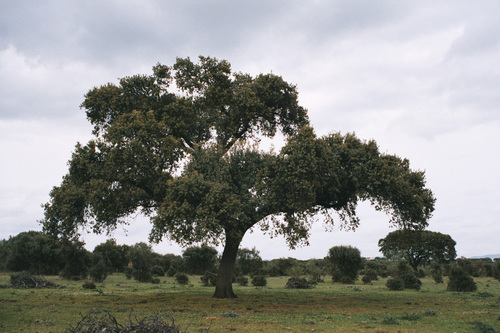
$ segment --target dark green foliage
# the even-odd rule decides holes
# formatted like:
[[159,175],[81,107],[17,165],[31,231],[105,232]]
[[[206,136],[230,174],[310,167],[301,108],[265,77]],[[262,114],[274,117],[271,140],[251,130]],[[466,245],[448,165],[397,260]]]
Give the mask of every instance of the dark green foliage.
[[70,280],[81,280],[86,278],[88,274],[88,270],[91,263],[91,255],[84,247],[84,243],[77,241],[69,242],[71,241],[61,240],[61,244],[60,251],[64,266],[62,270],[59,275],[64,278]]
[[94,282],[90,281],[85,281],[82,286],[83,289],[96,289],[96,284]]
[[189,247],[184,250],[182,256],[185,264],[184,269],[185,272],[191,274],[201,275],[208,271],[213,271],[214,269],[217,258],[217,251],[216,249],[205,244],[199,247],[197,246]]
[[151,270],[152,274],[155,276],[163,277],[165,275],[165,271],[163,267],[158,265],[154,265]]
[[397,277],[393,278],[389,278],[386,283],[387,288],[388,288],[391,290],[395,290],[397,291],[404,290],[405,286],[404,282],[401,278]]
[[189,278],[186,274],[182,273],[177,273],[175,276],[176,282],[182,285],[185,285],[189,283]]
[[362,266],[363,262],[360,252],[357,248],[350,246],[335,246],[330,249],[326,259],[330,262],[333,282],[338,282],[346,284],[354,284],[358,277],[358,273]]
[[200,278],[203,285],[206,286],[215,286],[216,284],[217,274],[212,272],[205,272],[205,274]]
[[411,289],[420,290],[422,283],[414,274],[405,274],[400,277],[403,280],[405,289]]
[[41,232],[35,231],[29,231],[27,232],[22,232],[6,241],[3,243],[5,266],[8,270],[15,271],[26,271],[32,274],[57,275],[64,268],[64,260],[61,251],[61,243],[55,238]]
[[496,279],[500,281],[500,261],[496,261],[493,266],[493,277]]
[[129,260],[128,252],[130,247],[126,245],[117,245],[116,240],[111,239],[103,243],[99,244],[94,248],[93,253],[98,254],[104,259],[106,264],[108,268],[109,273],[118,272],[123,272],[125,268],[128,264]]
[[[177,271],[182,271],[183,269],[184,264],[184,260],[182,256],[171,254],[166,254],[162,256],[163,268],[164,266],[167,276],[173,277]],[[172,270],[173,274],[168,272]]]
[[437,316],[437,312],[433,310],[427,309],[424,314],[426,316]]
[[313,282],[324,282],[324,281],[323,277],[327,274],[328,268],[327,269],[328,263],[323,259],[310,259],[305,266],[304,273],[310,276],[310,281]]
[[406,228],[391,232],[384,238],[379,240],[380,253],[381,251],[387,259],[402,258],[406,259],[416,273],[420,265],[432,262],[445,263],[452,261],[456,258],[456,252],[455,248],[456,242],[448,235],[437,232],[433,232],[428,230],[415,230]]
[[449,276],[449,281],[447,289],[451,291],[466,292],[473,292],[477,290],[477,286],[473,279],[463,267],[458,265],[451,269]]
[[133,271],[132,267],[127,267],[129,266],[125,267],[124,272],[127,279],[131,279],[133,276]]
[[367,268],[369,269],[365,269],[362,274],[369,279],[370,279],[370,281],[378,280],[377,272],[373,269],[371,268]]
[[102,310],[93,310],[83,316],[81,320],[74,326],[69,327],[63,332],[68,333],[99,333],[103,332],[116,333],[147,333],[151,332],[158,333],[182,333],[174,324],[174,319],[169,315],[153,315],[139,319],[137,316],[132,314],[132,310],[128,318],[128,323],[121,324],[109,311],[100,309]]
[[129,253],[129,258],[132,265],[132,275],[134,279],[140,282],[150,282],[153,276],[152,271],[152,264],[153,254],[150,246],[146,244],[141,242],[136,244],[130,248]]
[[23,272],[11,275],[10,280],[10,285],[12,288],[27,289],[36,288],[34,289],[47,288],[58,288],[59,286],[49,281],[42,276],[36,275],[32,275],[26,272]]
[[292,277],[288,279],[288,280],[285,287],[288,289],[310,289],[314,287],[314,285],[313,285],[306,280],[305,278],[297,277]]
[[105,260],[99,255],[94,255],[94,262],[92,266],[90,267],[89,271],[89,275],[93,282],[103,282],[106,278],[108,274],[108,269],[105,263]]
[[443,283],[442,273],[442,269],[440,264],[433,262],[431,265],[430,269],[431,275],[435,282],[438,283]]
[[473,261],[469,259],[465,258],[461,257],[463,258],[458,258],[456,262],[458,266],[462,268],[463,271],[467,274],[471,276],[479,276],[477,267],[475,267]]
[[251,249],[243,248],[238,249],[235,267],[235,271],[243,275],[251,275],[258,272],[262,269],[263,265],[263,261],[255,247]]
[[240,276],[236,278],[236,282],[241,286],[247,286],[249,281],[247,277],[241,276]]
[[176,275],[175,274],[178,272],[172,265],[168,270],[166,274],[168,277],[172,277]]
[[252,285],[258,287],[262,287],[267,285],[267,280],[265,276],[261,275],[257,275],[253,277],[251,281]]
[[362,278],[362,282],[365,284],[371,284],[372,280],[371,276],[367,275],[364,275]]
[[402,260],[397,263],[396,277],[397,276],[410,275],[415,274],[415,271],[414,271],[406,260]]
[[297,259],[288,257],[290,258],[284,258],[274,259],[270,261],[265,262],[264,268],[263,270],[266,275],[274,277],[281,276],[289,276],[291,271],[293,267],[299,266],[299,262]]

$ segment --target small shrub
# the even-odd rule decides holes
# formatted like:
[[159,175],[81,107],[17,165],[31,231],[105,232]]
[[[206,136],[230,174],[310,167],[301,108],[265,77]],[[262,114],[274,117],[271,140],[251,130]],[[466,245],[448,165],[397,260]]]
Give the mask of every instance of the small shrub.
[[420,290],[422,283],[415,275],[411,274],[405,274],[401,276],[401,278],[404,283],[404,287],[407,289],[411,289]]
[[465,292],[472,292],[477,290],[477,286],[473,279],[461,266],[456,266],[451,269],[449,277],[448,290],[452,291]]
[[189,279],[187,275],[183,273],[177,273],[175,276],[176,282],[182,285],[185,285],[189,283]]
[[421,315],[416,313],[404,313],[406,314],[401,317],[402,320],[415,321],[419,320],[421,319]]
[[431,310],[427,309],[424,314],[426,315],[424,316],[435,316],[437,315],[436,311]]
[[126,278],[130,280],[133,276],[132,272],[133,272],[132,268],[130,267],[125,267],[124,271]]
[[289,278],[287,283],[285,287],[289,289],[309,289],[314,287],[304,278],[298,277],[292,277],[290,278]]
[[173,277],[177,274],[177,270],[172,266],[167,270],[166,275],[169,277]]
[[497,332],[494,327],[489,324],[478,321],[473,322],[476,332],[481,333],[497,333]]
[[394,290],[398,291],[403,290],[405,286],[404,282],[401,278],[395,277],[397,278],[389,278],[386,283],[386,287],[390,289],[390,290]]
[[135,280],[141,282],[151,282],[152,278],[153,278],[151,270],[146,267],[142,268],[144,269],[138,269],[132,268],[132,275]]
[[342,284],[355,284],[355,279],[349,276],[342,276],[339,278],[335,278],[335,281],[333,282],[338,282]]
[[98,260],[89,270],[89,275],[91,279],[95,282],[103,282],[106,278],[108,274],[108,270],[106,265],[103,260]]
[[158,277],[153,277],[150,282],[153,284],[160,284],[161,281],[160,280]]
[[239,316],[238,314],[232,311],[227,311],[223,313],[222,316],[228,318],[235,318]]
[[240,276],[236,278],[236,282],[241,286],[247,286],[249,281],[247,277],[241,276]]
[[432,263],[431,265],[430,272],[431,270],[431,275],[435,282],[439,284],[439,283],[443,283],[442,273],[442,269],[440,264],[436,263]]
[[377,272],[373,269],[366,269],[363,275],[368,277],[369,279],[370,277],[370,281],[373,281],[378,280]]
[[165,272],[162,266],[158,265],[154,265],[151,270],[152,274],[156,276],[163,277],[165,274]]
[[371,284],[372,280],[372,278],[368,275],[364,275],[362,278],[362,282],[365,284]]
[[253,277],[251,282],[253,286],[262,287],[267,285],[267,280],[265,276],[261,275],[257,275]]
[[82,288],[87,289],[96,289],[96,284],[94,282],[90,281],[85,281],[82,286]]
[[217,275],[216,273],[209,272],[205,272],[205,274],[200,278],[203,285],[206,286],[214,286],[216,285]]

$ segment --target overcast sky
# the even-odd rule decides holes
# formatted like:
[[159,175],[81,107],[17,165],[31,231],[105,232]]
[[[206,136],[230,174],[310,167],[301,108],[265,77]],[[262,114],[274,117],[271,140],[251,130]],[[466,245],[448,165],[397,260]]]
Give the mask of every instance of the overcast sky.
[[[410,159],[412,168],[426,171],[428,184],[437,198],[436,209],[428,229],[450,235],[457,243],[457,254],[464,257],[500,253],[500,77],[500,1],[292,1],[237,1],[233,0],[189,1],[142,0],[138,1],[1,0],[0,9],[0,240],[27,230],[41,230],[38,220],[44,218],[41,204],[48,201],[51,188],[60,184],[75,144],[79,141],[85,144],[91,137],[91,128],[79,106],[89,89],[128,75],[149,73],[157,61],[171,66],[177,57],[210,56],[228,60],[234,71],[255,74],[272,72],[297,85],[301,105],[308,109],[311,122],[319,136],[332,132],[355,132],[361,139],[376,139],[381,151]],[[385,215],[364,204],[359,209],[361,224],[356,232],[336,230],[326,233],[320,221],[313,228],[309,246],[290,252],[282,238],[272,239],[258,232],[244,236],[243,247],[255,247],[265,259],[293,256],[300,259],[322,258],[333,245],[351,245],[359,248],[363,256],[379,256],[377,242],[391,231]],[[114,236],[120,244],[147,241],[149,223],[137,216],[126,234],[119,229]],[[161,253],[182,253],[176,244],[162,243],[154,248]],[[106,238],[86,235],[85,240],[90,251]]]

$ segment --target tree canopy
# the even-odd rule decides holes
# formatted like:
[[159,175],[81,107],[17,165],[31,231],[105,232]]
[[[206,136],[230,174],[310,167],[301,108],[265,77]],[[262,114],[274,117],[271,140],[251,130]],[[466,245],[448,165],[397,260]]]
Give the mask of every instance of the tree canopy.
[[402,229],[391,232],[384,238],[379,240],[380,251],[389,259],[396,258],[402,258],[406,259],[412,268],[417,271],[419,266],[433,261],[440,263],[444,263],[455,260],[456,256],[456,252],[455,248],[456,242],[448,235],[427,230],[420,230]]
[[[353,134],[335,133],[318,138],[309,123],[306,109],[299,105],[297,88],[274,74],[252,75],[232,72],[228,62],[201,56],[197,64],[188,59],[178,59],[172,67],[160,64],[153,66],[153,75],[137,75],[121,79],[118,86],[112,83],[94,88],[87,93],[82,104],[92,125],[95,138],[84,145],[78,144],[69,163],[69,171],[60,186],[54,187],[45,206],[44,231],[65,237],[77,237],[82,227],[90,227],[94,233],[110,232],[120,224],[128,223],[127,217],[138,211],[151,218],[152,226],[150,241],[159,242],[165,237],[186,246],[198,242],[217,244],[225,242],[214,297],[235,297],[230,283],[239,245],[246,231],[258,224],[266,232],[283,235],[291,247],[307,242],[310,226],[318,212],[325,213],[328,223],[333,223],[332,210],[339,213],[341,225],[353,229],[360,223],[356,215],[357,200],[369,200],[376,209],[389,213],[392,223],[409,228],[424,228],[434,208],[435,200],[431,191],[425,187],[424,171],[411,171],[408,160],[380,153],[374,141],[363,142]],[[288,141],[279,152],[261,150],[257,144],[262,136],[273,138],[279,130]]]

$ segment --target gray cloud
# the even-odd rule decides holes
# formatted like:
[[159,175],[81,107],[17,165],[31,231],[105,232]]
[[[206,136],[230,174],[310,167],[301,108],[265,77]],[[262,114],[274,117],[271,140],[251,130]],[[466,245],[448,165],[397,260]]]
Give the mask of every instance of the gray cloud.
[[[235,70],[253,74],[272,71],[298,86],[301,102],[309,111],[313,125],[319,135],[334,131],[355,131],[361,138],[377,140],[382,151],[410,158],[413,167],[426,170],[430,186],[438,198],[436,214],[431,223],[431,229],[450,234],[458,241],[459,255],[472,255],[499,251],[494,238],[500,208],[494,199],[499,197],[498,146],[500,129],[499,104],[500,69],[497,64],[500,51],[499,3],[487,0],[480,5],[465,1],[417,2],[383,1],[238,1],[68,1],[57,0],[48,2],[4,0],[0,5],[0,154],[7,157],[2,160],[0,190],[0,239],[23,230],[39,228],[35,220],[42,218],[40,204],[46,201],[51,187],[59,183],[75,143],[88,140],[91,131],[79,106],[85,93],[94,86],[116,81],[118,77],[149,72],[157,61],[172,65],[176,57],[208,55],[229,60]],[[324,234],[321,227],[314,227],[313,246],[292,252],[297,257],[323,257],[331,246],[344,243],[361,246],[363,255],[377,256],[376,241],[387,233],[386,218],[367,207],[362,209],[362,227],[355,233]],[[263,256],[270,258],[289,254],[281,240],[268,240],[257,233],[245,243],[263,249]]]

